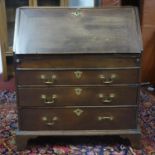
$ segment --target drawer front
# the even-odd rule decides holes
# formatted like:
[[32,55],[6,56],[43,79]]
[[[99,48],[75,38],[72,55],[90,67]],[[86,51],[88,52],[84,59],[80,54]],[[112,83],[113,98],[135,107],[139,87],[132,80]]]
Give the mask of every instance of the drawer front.
[[103,67],[107,68],[124,67],[134,67],[138,66],[139,68],[140,61],[139,57],[141,56],[138,54],[108,54],[88,54],[90,55],[82,54],[74,54],[72,55],[16,55],[15,61],[16,63],[16,67],[19,68],[97,68]]
[[[20,114],[20,122],[19,126],[20,130],[30,130],[34,131],[39,130],[105,130],[112,129],[110,130],[121,129],[135,129],[136,127],[136,108],[92,108],[72,109],[74,108],[68,109],[45,109],[41,108],[43,109],[21,109]],[[90,120],[91,117],[91,122]]]
[[84,84],[89,85],[96,84],[100,85],[119,84],[125,84],[138,83],[139,81],[139,70],[137,69],[124,69],[116,70],[118,69],[113,69],[111,70],[94,70],[90,71],[86,70],[79,70],[71,71],[65,70],[49,71],[51,70],[43,71],[17,71],[16,75],[17,77],[17,84],[20,85],[77,85]]
[[55,86],[48,88],[18,88],[18,101],[20,106],[27,106],[31,107],[32,106],[48,106],[52,107],[71,106],[106,106],[125,105],[136,105],[137,95],[138,88],[134,87],[118,86],[114,87],[93,86],[87,87],[81,86],[83,87],[64,87],[60,86],[54,87]]

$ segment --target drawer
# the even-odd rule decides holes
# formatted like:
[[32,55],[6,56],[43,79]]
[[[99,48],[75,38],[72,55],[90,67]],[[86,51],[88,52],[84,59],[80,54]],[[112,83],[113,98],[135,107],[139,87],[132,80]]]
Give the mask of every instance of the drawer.
[[72,106],[105,106],[126,105],[136,105],[137,103],[137,94],[138,88],[135,87],[119,86],[114,87],[110,86],[105,87],[101,86],[74,87],[52,86],[54,87],[46,88],[18,88],[18,102],[20,106],[30,106],[28,107],[35,106],[40,106],[45,107],[43,106],[51,107]]
[[139,55],[139,54],[94,54],[78,54],[62,55],[64,54],[58,55],[38,55],[40,54],[35,55],[31,54],[32,55],[16,55],[15,60],[17,69],[18,68],[97,68],[95,67],[99,68],[101,67],[106,68],[125,67],[139,67],[140,62]]
[[96,84],[100,85],[119,84],[127,84],[138,83],[139,81],[139,70],[137,69],[112,69],[110,70],[63,70],[59,70],[53,71],[49,70],[43,71],[34,71],[30,70],[26,71],[18,71],[16,72],[17,80],[17,84],[20,85],[81,85],[79,84],[85,85],[83,84],[89,85]]
[[[77,108],[77,109],[73,108],[65,109],[61,108],[57,109],[55,108],[51,109],[38,108],[34,109],[21,109],[20,114],[20,122],[19,126],[20,130],[29,130],[33,131],[40,130],[106,130],[111,129],[109,130],[130,129],[136,129],[136,112],[136,108],[80,108],[82,109]],[[90,120],[91,117],[91,122]]]

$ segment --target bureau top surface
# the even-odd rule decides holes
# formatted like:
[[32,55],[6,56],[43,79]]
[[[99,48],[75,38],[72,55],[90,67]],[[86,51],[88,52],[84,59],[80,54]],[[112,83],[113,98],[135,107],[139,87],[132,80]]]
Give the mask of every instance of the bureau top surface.
[[139,22],[136,8],[131,7],[101,8],[87,8],[83,9],[71,8],[40,8],[20,8],[17,10],[16,19],[15,33],[14,40],[14,52],[17,54],[56,54],[63,53],[61,54],[93,53],[140,53],[142,50],[141,38],[139,26]]

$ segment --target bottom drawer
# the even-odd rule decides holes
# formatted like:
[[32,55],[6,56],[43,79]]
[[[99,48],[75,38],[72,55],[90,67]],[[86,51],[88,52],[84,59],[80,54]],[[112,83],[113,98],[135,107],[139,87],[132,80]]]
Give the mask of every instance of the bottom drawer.
[[20,130],[32,130],[30,131],[37,130],[106,130],[111,129],[109,130],[130,129],[135,129],[137,125],[135,124],[137,123],[136,118],[136,114],[137,108],[110,108],[106,107],[108,108],[65,108],[67,109],[59,108],[54,108],[48,109],[44,108],[28,109],[21,109],[20,112],[20,122],[19,124]]

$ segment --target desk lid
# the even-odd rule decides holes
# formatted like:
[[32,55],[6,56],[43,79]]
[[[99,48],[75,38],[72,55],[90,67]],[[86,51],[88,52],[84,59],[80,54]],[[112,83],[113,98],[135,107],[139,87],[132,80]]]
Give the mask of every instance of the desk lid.
[[141,38],[139,26],[139,22],[136,9],[132,7],[100,8],[89,8],[85,9],[67,8],[43,8],[21,8],[17,9],[14,41],[14,47],[13,49],[16,54],[47,54],[82,53],[140,53],[142,50]]

